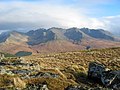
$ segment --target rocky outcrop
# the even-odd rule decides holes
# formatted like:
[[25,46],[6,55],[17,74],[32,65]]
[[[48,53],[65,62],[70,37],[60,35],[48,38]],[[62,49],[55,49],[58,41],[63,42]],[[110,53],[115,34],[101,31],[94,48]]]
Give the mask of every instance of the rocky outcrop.
[[114,41],[115,39],[113,35],[109,32],[102,29],[91,29],[87,28],[84,28],[80,29],[81,31],[90,36],[94,38],[101,39],[110,40]]
[[49,90],[47,86],[48,85],[38,84],[30,84],[23,90]]
[[55,35],[52,31],[44,29],[40,28],[42,29],[39,29],[34,31],[30,31],[25,34],[29,36],[29,41],[27,43],[30,45],[36,45],[47,42],[48,41],[54,40],[55,36]]
[[90,79],[97,79],[95,78],[99,79],[100,82],[106,87],[111,88],[115,90],[120,90],[120,70],[107,70],[109,71],[106,70],[104,65],[94,62],[93,62],[89,64],[88,77]]
[[103,84],[104,85],[108,87],[111,87],[115,89],[116,90],[120,90],[120,70],[112,71],[111,69],[110,71],[106,71],[102,73],[101,80]]
[[61,77],[57,74],[52,73],[48,72],[38,72],[38,73],[34,75],[31,75],[28,77],[33,78],[57,78]]
[[76,28],[71,28],[67,30],[64,34],[68,39],[73,41],[74,42],[80,42],[83,37],[83,36],[82,32],[78,31],[80,30]]
[[64,90],[88,90],[88,88],[87,87],[77,86],[69,86]]
[[99,87],[90,88],[86,86],[70,86],[65,89],[66,90],[113,90],[111,89],[110,89]]
[[105,71],[105,66],[101,64],[94,62],[93,62],[89,64],[88,73],[88,78],[92,78],[95,79],[93,78],[100,79],[103,71]]

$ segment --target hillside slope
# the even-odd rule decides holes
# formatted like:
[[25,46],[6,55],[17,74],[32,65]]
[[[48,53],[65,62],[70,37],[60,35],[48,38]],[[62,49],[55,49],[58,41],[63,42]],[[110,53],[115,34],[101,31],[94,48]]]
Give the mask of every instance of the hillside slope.
[[[67,88],[71,87],[70,88],[74,87],[74,89],[73,90],[78,87],[80,88],[77,90],[90,90],[88,89],[97,90],[109,90],[110,87],[105,87],[100,83],[96,82],[96,78],[95,80],[91,79],[93,80],[87,78],[87,73],[90,61],[91,62],[97,62],[102,64],[107,68],[113,70],[120,70],[120,48],[109,48],[105,49],[100,49],[88,50],[84,50],[76,52],[55,53],[47,54],[40,54],[27,56],[19,58],[15,57],[11,58],[5,58],[0,61],[1,65],[0,82],[0,89],[15,90],[18,88],[21,90],[32,90],[38,88],[48,88],[48,90],[72,90]],[[116,89],[114,90],[118,90],[120,89]]]
[[119,70],[120,68],[120,47],[117,47],[115,48],[98,49],[88,50],[83,50],[76,52],[78,51],[74,52],[70,52],[60,53],[42,54],[44,55],[40,54],[34,55],[23,57],[27,60],[37,61],[36,60],[41,64],[42,67],[51,68],[64,68],[72,65],[76,65],[80,66],[78,65],[82,66],[87,70],[89,62],[95,62],[93,61],[98,62],[104,64],[104,65],[113,70],[115,69]]
[[80,28],[82,29],[76,28],[71,28],[67,29],[57,28],[53,27],[53,28],[46,29],[42,28],[36,30],[32,30],[26,33],[17,32],[17,31],[8,32],[0,34],[0,50],[3,51],[8,52],[14,54],[15,54],[20,51],[24,51],[31,52],[34,54],[39,53],[63,52],[70,51],[78,51],[82,49],[86,49],[86,47],[95,48],[102,48],[115,47],[119,47],[120,45],[120,39],[115,37],[110,33],[104,30],[100,29],[96,29]]
[[[81,87],[85,89],[77,89],[80,90],[89,90],[91,88],[100,88],[98,87],[102,88],[98,90],[108,90],[107,88],[106,88],[102,85],[95,82],[94,80],[92,81],[87,78],[87,74],[88,68],[90,62],[97,62],[102,64],[105,65],[106,68],[113,70],[120,70],[120,51],[119,53],[120,48],[108,48],[106,49],[101,49],[87,50],[83,50],[78,52],[74,52],[56,53],[35,55],[24,57],[24,61],[25,60],[30,63],[30,62],[37,63],[39,64],[44,71],[48,71],[52,73],[54,71],[59,71],[63,76],[67,78],[68,79],[63,78],[65,79],[58,81],[55,85],[50,82],[54,82],[54,79],[49,80],[45,78],[43,79],[47,82],[48,88],[50,88],[50,90],[68,90],[70,89],[65,89],[66,87],[66,85],[65,83],[63,86],[59,85],[59,81],[61,83],[67,82],[67,80],[71,80],[69,82],[73,80],[74,81]],[[72,83],[72,84],[68,85],[67,86],[72,86],[70,85],[74,84],[76,87],[75,83]],[[98,89],[91,89],[93,90],[97,90]],[[38,82],[40,81],[35,81]],[[119,90],[118,88],[117,90]],[[50,87],[49,86],[50,84]]]
[[28,36],[25,35],[19,32],[13,31],[14,32],[9,32],[2,34],[1,33],[2,38],[0,38],[1,41],[0,46],[0,51],[6,52],[14,54],[20,51],[26,51],[35,52],[31,49],[30,49],[29,45],[26,43],[28,40]]

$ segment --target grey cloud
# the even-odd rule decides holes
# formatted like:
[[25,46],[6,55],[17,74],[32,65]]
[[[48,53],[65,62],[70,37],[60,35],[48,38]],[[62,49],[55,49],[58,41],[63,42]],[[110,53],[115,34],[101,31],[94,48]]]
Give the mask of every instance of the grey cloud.
[[[20,2],[21,3],[15,2],[14,3],[10,3],[10,5],[9,5],[5,3],[0,4],[0,30],[28,30],[40,28],[60,27],[77,27],[82,28],[80,27],[97,28],[102,28],[112,32],[119,32],[120,28],[119,24],[120,22],[120,16],[105,17],[97,18],[92,18],[85,14],[87,12],[86,9],[76,7],[72,7],[63,5],[57,5],[45,3],[39,4],[28,3],[24,3]],[[92,0],[92,2],[96,3],[99,1],[95,0]],[[104,0],[99,0],[100,3],[104,3]],[[73,0],[77,2],[80,0]],[[106,0],[106,4],[108,1],[109,0]],[[87,2],[88,2],[88,0],[84,0]],[[53,0],[51,1],[54,2]],[[65,0],[60,0],[63,1]],[[44,0],[46,1],[48,0]],[[110,0],[112,1],[114,0]]]

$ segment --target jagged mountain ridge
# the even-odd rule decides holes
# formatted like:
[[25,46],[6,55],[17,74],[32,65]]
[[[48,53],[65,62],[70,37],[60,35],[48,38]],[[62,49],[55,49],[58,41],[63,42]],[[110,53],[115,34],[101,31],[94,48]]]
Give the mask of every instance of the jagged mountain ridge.
[[54,40],[55,35],[52,31],[44,29],[38,29],[38,30],[26,32],[28,33],[25,34],[29,36],[29,39],[28,44],[31,45],[36,45],[42,43],[44,43],[48,41]]
[[[1,51],[5,51],[11,53],[11,52],[15,54],[16,53],[21,50],[22,51],[30,51],[35,53],[35,52],[39,53],[45,52],[43,53],[50,52],[57,52],[72,51],[76,50],[85,49],[87,45],[88,46],[91,46],[91,48],[102,48],[111,47],[115,47],[120,45],[119,39],[113,36],[110,32],[100,29],[96,29],[80,28],[82,29],[76,28],[71,28],[67,29],[57,28],[53,27],[53,28],[46,29],[42,28],[36,30],[32,30],[26,33],[23,33],[15,31],[8,32],[0,34],[0,49]],[[8,48],[5,48],[6,47]]]
[[[7,41],[7,39],[11,37],[12,36],[13,36],[15,37],[13,38],[19,38],[17,40],[15,41],[19,40],[18,41],[23,39],[23,37],[27,37],[26,38],[28,37],[28,41],[26,40],[29,45],[36,45],[41,43],[45,43],[49,41],[56,40],[72,40],[73,42],[76,41],[76,42],[81,40],[82,39],[87,37],[88,38],[92,38],[99,39],[108,40],[115,41],[115,39],[113,35],[109,32],[102,29],[96,29],[80,28],[82,29],[74,28],[65,29],[59,28],[52,28],[48,29],[40,28],[42,29],[32,30],[26,33],[22,33],[15,31],[3,33],[0,36],[0,43]],[[20,37],[20,36],[21,34],[21,37]]]
[[[48,29],[39,29],[34,31],[30,31],[25,34],[29,36],[29,42],[33,42],[33,43],[29,43],[27,44],[33,45],[48,42],[46,41],[59,40],[66,40],[70,41],[68,40],[75,42],[75,41],[78,42],[85,38],[91,38],[100,39],[107,40],[116,41],[116,37],[115,39],[114,37],[110,32],[100,29],[95,29],[81,28],[83,29],[75,28],[64,29],[60,28],[52,28]],[[34,43],[36,42],[37,42],[39,43]]]
[[1,34],[0,35],[0,43],[15,43],[18,42],[16,43],[23,42],[27,42],[27,40],[28,36],[27,36],[23,33],[15,31],[11,31],[9,32],[4,32]]

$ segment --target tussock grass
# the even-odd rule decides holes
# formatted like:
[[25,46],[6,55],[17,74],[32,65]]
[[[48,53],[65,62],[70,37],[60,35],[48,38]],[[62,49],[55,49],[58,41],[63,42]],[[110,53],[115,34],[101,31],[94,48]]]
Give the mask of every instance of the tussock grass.
[[[92,83],[87,80],[87,76],[88,66],[90,62],[98,62],[105,65],[108,68],[112,70],[120,70],[120,49],[119,47],[117,48],[97,49],[89,50],[84,50],[77,52],[71,52],[46,54],[33,55],[29,56],[22,57],[23,59],[23,61],[25,61],[28,63],[33,63],[40,66],[40,68],[39,72],[46,72],[56,74],[58,74],[60,77],[57,78],[43,77],[32,78],[23,80],[16,79],[16,81],[22,82],[26,83],[20,87],[24,87],[27,85],[31,84],[35,84],[39,83],[40,84],[45,83],[47,84],[49,89],[52,90],[63,90],[67,87],[71,85],[78,85],[78,84],[82,85],[86,85],[90,87],[95,84],[93,83]],[[15,81],[15,76],[4,75],[0,75],[0,87],[6,87],[14,84],[13,81]],[[18,58],[10,58],[3,61],[6,62],[16,62],[17,59],[18,61]],[[20,67],[20,68],[16,66],[17,67],[11,66],[5,66],[5,68],[10,69],[22,69],[22,67]],[[34,72],[31,75],[37,74]],[[16,76],[19,77],[20,77],[20,75]],[[19,88],[19,83],[18,86]],[[17,87],[17,84],[16,85]]]

